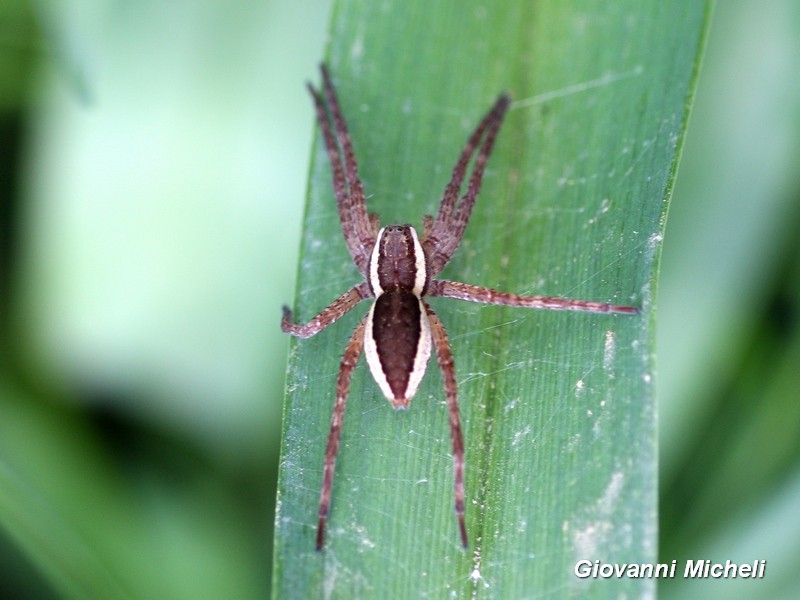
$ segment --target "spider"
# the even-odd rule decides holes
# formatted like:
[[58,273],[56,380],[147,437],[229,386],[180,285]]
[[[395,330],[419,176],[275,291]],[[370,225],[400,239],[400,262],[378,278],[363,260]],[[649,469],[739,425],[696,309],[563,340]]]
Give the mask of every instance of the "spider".
[[[345,349],[338,375],[335,400],[325,456],[319,505],[316,549],[323,549],[325,527],[329,512],[335,464],[352,373],[363,350],[372,375],[381,391],[395,409],[407,409],[423,377],[433,346],[442,375],[448,409],[454,467],[455,510],[462,544],[466,549],[468,541],[465,519],[464,446],[457,396],[457,386],[452,352],[444,326],[425,297],[440,296],[481,303],[531,308],[634,314],[640,311],[633,307],[547,296],[524,296],[459,282],[435,278],[447,264],[460,243],[480,189],[486,164],[510,101],[506,93],[500,96],[467,140],[444,191],[436,218],[426,215],[423,219],[422,237],[410,224],[379,227],[378,215],[367,212],[364,192],[351,140],[328,69],[321,64],[323,92],[308,84],[331,166],[334,192],[345,241],[352,259],[365,280],[351,288],[304,325],[293,322],[291,309],[284,305],[281,326],[284,332],[302,338],[311,337],[331,325],[365,299],[374,298],[372,306],[356,327]],[[464,194],[460,195],[468,165],[477,152]]]

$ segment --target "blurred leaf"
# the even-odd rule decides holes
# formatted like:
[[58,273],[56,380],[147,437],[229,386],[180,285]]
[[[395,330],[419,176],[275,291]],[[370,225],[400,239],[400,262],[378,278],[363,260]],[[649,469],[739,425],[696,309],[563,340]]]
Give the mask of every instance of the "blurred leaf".
[[738,373],[738,358],[753,331],[754,319],[764,307],[784,256],[792,256],[791,236],[795,235],[798,177],[796,165],[800,159],[800,91],[794,75],[800,68],[800,54],[795,49],[800,30],[800,5],[792,0],[782,0],[765,5],[754,0],[736,0],[718,5],[681,172],[670,217],[659,300],[659,397],[662,476],[672,478],[682,461],[695,460],[693,439],[704,438],[707,419],[714,409],[705,399],[725,396],[729,380]]
[[0,6],[0,116],[5,117],[7,112],[19,108],[27,97],[31,86],[32,76],[35,72],[35,63],[41,52],[41,43],[38,29],[32,14],[30,3],[26,0],[5,0]]
[[[21,546],[65,598],[129,598],[129,594],[102,556],[64,515],[65,505],[58,507],[34,482],[25,479],[20,464],[35,462],[31,454],[49,454],[41,444],[44,440],[30,435],[32,418],[38,421],[37,430],[48,429],[47,449],[60,451],[52,457],[52,462],[58,463],[57,472],[67,477],[70,470],[63,467],[74,460],[81,465],[84,475],[97,467],[81,447],[64,448],[56,438],[61,436],[72,437],[76,423],[65,413],[54,431],[51,419],[41,419],[36,410],[22,404],[13,392],[3,386],[0,390],[2,404],[0,432],[3,442],[0,448],[0,522],[8,534]],[[9,446],[14,448],[14,463],[8,462]],[[114,495],[107,489],[107,495]],[[31,444],[35,439],[39,444]]]
[[660,284],[658,332],[660,437],[661,441],[660,545],[662,560],[698,558],[744,562],[767,560],[767,576],[762,580],[663,580],[658,592],[662,598],[795,598],[800,592],[800,572],[798,568],[800,517],[796,509],[800,466],[800,406],[797,391],[800,386],[800,255],[800,179],[796,165],[800,159],[800,91],[795,74],[800,67],[796,41],[800,35],[800,4],[787,0],[764,4],[755,0],[734,0],[717,6],[679,180],[671,209]]
[[[490,10],[464,3],[342,2],[335,7],[329,61],[350,127],[370,205],[387,222],[420,222],[423,214],[434,213],[453,164],[467,136],[501,89],[509,91],[516,100],[501,131],[465,241],[442,276],[523,293],[541,293],[640,305],[646,314],[634,317],[538,312],[433,300],[453,343],[467,447],[467,522],[472,544],[466,553],[460,548],[453,511],[450,441],[440,377],[433,362],[410,410],[396,414],[381,396],[363,365],[354,374],[336,473],[326,550],[314,553],[314,531],[323,457],[340,355],[366,304],[320,335],[291,345],[277,516],[274,592],[283,598],[389,596],[393,598],[477,594],[495,597],[583,594],[596,597],[639,596],[654,591],[648,580],[581,581],[573,573],[576,561],[645,562],[656,556],[656,467],[651,313],[664,220],[708,17],[704,3],[531,3],[518,0]],[[305,321],[360,278],[342,243],[324,150],[318,141],[313,161],[295,315]]]
[[[3,239],[1,265],[14,277],[0,295],[13,297],[10,312],[0,305],[0,384],[14,391],[0,396],[0,596],[12,589],[14,598],[41,597],[23,578],[37,575],[58,597],[223,598],[264,597],[269,577],[274,470],[277,451],[286,338],[278,330],[277,309],[296,262],[271,259],[295,237],[284,221],[298,221],[300,203],[285,200],[304,186],[311,122],[295,128],[292,96],[305,93],[280,81],[312,70],[319,56],[327,10],[324,2],[139,3],[124,5],[93,0],[68,5],[46,1],[37,4],[49,64],[24,74],[35,81],[36,100],[17,115],[22,133],[2,149],[24,157],[1,183],[0,197],[15,209],[0,229],[14,232],[14,240]],[[20,573],[4,552],[13,544],[19,552],[11,561],[29,563],[30,572]],[[0,35],[16,24],[0,19]],[[300,187],[290,184],[293,172],[300,174]]]
[[247,523],[233,510],[239,507],[232,491],[221,488],[219,477],[210,477],[208,467],[203,471],[190,463],[188,453],[174,449],[168,460],[173,481],[165,483],[167,473],[160,472],[154,456],[161,451],[157,438],[145,441],[152,455],[111,459],[109,448],[81,413],[24,396],[6,388],[0,391],[0,522],[63,598],[219,598],[228,593],[245,598],[258,596],[258,554]]

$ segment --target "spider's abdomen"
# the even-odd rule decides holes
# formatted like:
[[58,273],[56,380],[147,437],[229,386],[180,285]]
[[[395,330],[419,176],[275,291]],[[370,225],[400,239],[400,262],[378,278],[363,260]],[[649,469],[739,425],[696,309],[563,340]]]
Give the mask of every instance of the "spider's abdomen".
[[431,352],[431,336],[427,314],[420,298],[411,291],[402,290],[388,291],[378,296],[370,311],[365,330],[365,351],[368,364],[375,380],[386,397],[395,408],[406,408],[415,393],[424,374]]
[[382,228],[379,233],[370,259],[369,282],[376,297],[387,291],[406,290],[420,298],[426,291],[429,277],[426,257],[414,228],[409,225],[395,225]]

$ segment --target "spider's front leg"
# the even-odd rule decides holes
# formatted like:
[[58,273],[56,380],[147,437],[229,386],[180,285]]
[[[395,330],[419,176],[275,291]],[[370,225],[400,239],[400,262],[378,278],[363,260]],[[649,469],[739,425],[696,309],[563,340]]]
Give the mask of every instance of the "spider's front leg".
[[[485,116],[469,138],[453,170],[451,178],[444,192],[436,218],[430,223],[425,223],[423,239],[423,244],[429,254],[432,274],[437,275],[449,261],[459,244],[463,235],[482,184],[482,180],[485,168],[504,117],[510,105],[510,96],[503,94],[497,100],[491,109]],[[464,194],[458,198],[470,160],[477,151],[477,156]]]
[[366,199],[362,183],[358,175],[358,168],[350,135],[339,104],[338,98],[327,68],[322,64],[320,68],[323,80],[323,89],[322,94],[309,84],[308,88],[314,101],[317,117],[331,164],[334,191],[336,198],[341,225],[347,247],[360,272],[366,276],[370,252],[375,242],[376,224],[367,213]]
[[308,338],[318,333],[336,321],[350,311],[362,300],[373,296],[366,281],[352,288],[335,300],[305,325],[292,322],[292,311],[287,306],[283,306],[283,316],[281,322],[282,331],[301,338]]

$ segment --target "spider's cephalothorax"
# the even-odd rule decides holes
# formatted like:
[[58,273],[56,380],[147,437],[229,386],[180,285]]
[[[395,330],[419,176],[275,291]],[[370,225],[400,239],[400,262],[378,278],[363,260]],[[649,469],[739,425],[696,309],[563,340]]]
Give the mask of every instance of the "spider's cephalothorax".
[[[467,546],[464,506],[464,449],[457,398],[457,388],[451,348],[443,325],[424,297],[441,296],[476,302],[519,307],[633,314],[640,312],[633,307],[548,296],[523,296],[459,282],[436,279],[459,245],[481,186],[484,169],[510,100],[507,95],[501,95],[469,138],[453,170],[451,179],[445,189],[436,218],[425,216],[422,238],[411,225],[394,225],[378,229],[377,216],[368,213],[350,137],[327,69],[322,65],[324,97],[309,84],[331,166],[334,191],[345,241],[351,256],[365,280],[346,292],[305,325],[294,323],[289,307],[283,308],[282,331],[303,338],[313,336],[337,320],[364,299],[375,298],[372,307],[353,332],[342,359],[336,386],[336,395],[325,457],[318,515],[317,550],[322,549],[343,417],[352,373],[363,350],[372,374],[382,392],[395,408],[407,408],[424,374],[433,345],[442,374],[448,408],[454,461],[455,489],[455,507],[462,544]],[[465,192],[460,196],[468,165],[477,152]]]

